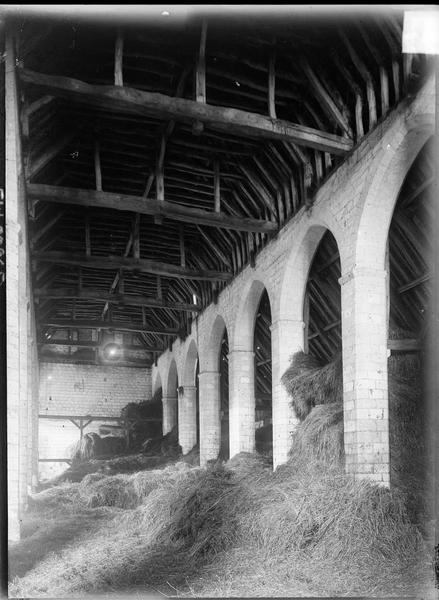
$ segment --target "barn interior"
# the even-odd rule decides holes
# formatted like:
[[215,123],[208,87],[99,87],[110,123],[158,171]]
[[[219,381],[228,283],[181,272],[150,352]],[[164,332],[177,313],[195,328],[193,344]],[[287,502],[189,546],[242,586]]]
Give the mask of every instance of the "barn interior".
[[[6,195],[6,253],[10,276],[6,281],[9,477],[9,538],[15,542],[26,536],[20,523],[33,496],[49,485],[79,485],[77,462],[89,465],[81,474],[91,478],[90,462],[125,461],[132,455],[145,472],[182,461],[196,469],[232,462],[237,455],[255,456],[276,473],[294,458],[294,433],[324,406],[337,405],[325,420],[325,448],[344,473],[391,491],[417,486],[419,494],[410,495],[410,516],[433,523],[432,515],[421,500],[432,480],[429,409],[426,376],[432,346],[430,320],[435,308],[433,282],[436,167],[431,84],[434,62],[431,54],[403,52],[404,11],[336,11],[213,9],[153,6],[133,19],[128,9],[109,19],[72,9],[60,14],[5,10],[2,73],[6,145],[2,185]],[[322,387],[324,399],[317,400],[316,385],[328,372],[333,379]],[[382,248],[382,264],[364,250]],[[19,582],[14,590],[29,593],[33,588]],[[381,159],[383,182],[374,183]],[[303,401],[304,414],[294,410]]]

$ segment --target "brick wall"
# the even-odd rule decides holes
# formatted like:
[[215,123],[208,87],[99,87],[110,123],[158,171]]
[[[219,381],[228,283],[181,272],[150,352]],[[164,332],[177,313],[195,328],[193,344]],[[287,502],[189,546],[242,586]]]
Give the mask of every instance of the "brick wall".
[[151,382],[151,369],[143,369],[113,366],[77,365],[50,363],[41,363],[40,368],[40,387],[39,394],[40,414],[76,415],[119,416],[121,408],[130,402],[139,402],[151,399],[152,395]]

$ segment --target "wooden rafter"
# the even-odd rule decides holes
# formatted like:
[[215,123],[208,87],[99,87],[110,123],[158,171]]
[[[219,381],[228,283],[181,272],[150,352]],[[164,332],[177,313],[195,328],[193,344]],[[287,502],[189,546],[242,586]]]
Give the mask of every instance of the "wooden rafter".
[[71,78],[47,75],[21,68],[20,76],[23,83],[34,85],[55,95],[60,95],[85,101],[93,105],[108,107],[114,110],[186,121],[199,121],[215,129],[232,131],[237,134],[258,138],[284,140],[336,154],[344,154],[352,148],[353,144],[351,139],[284,121],[237,109],[220,107],[165,95],[121,86],[101,86],[93,85]]
[[77,320],[55,319],[48,319],[43,322],[40,322],[40,326],[45,327],[50,327],[56,329],[94,329],[118,331],[125,332],[148,333],[153,333],[157,335],[179,335],[179,329],[175,328],[153,327],[153,325],[145,327],[141,324],[121,322],[102,321],[92,320]]
[[47,185],[41,184],[28,184],[27,189],[28,198],[66,204],[72,204],[80,206],[93,206],[101,208],[110,208],[116,210],[127,211],[163,217],[179,221],[230,229],[271,233],[278,229],[275,223],[262,220],[239,217],[234,217],[221,213],[186,207],[162,200],[145,199],[141,197],[115,193]]
[[161,275],[166,277],[199,280],[215,281],[218,280],[227,281],[233,276],[227,272],[207,270],[195,270],[177,265],[144,259],[137,260],[130,258],[118,256],[93,256],[87,257],[87,255],[68,252],[56,251],[49,251],[45,252],[34,252],[31,257],[36,260],[61,264],[80,266],[97,269],[112,270],[123,269]]
[[201,307],[195,304],[164,301],[165,300],[152,297],[148,297],[143,295],[131,295],[120,293],[106,293],[99,289],[95,289],[59,288],[37,288],[34,292],[35,298],[64,299],[70,299],[74,298],[100,302],[106,302],[130,306],[138,306],[156,308],[164,308],[177,311],[196,312],[200,311]]

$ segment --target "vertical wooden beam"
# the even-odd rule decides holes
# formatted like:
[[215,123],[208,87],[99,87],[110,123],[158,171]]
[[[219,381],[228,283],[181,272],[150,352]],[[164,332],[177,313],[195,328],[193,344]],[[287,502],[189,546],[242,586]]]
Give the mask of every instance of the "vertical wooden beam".
[[219,213],[221,210],[220,184],[220,170],[219,161],[215,159],[214,164],[214,202],[215,212]]
[[398,102],[400,97],[400,86],[399,82],[400,78],[400,69],[398,61],[395,58],[392,62],[392,75],[394,91],[395,98],[395,102]]
[[90,215],[88,209],[85,214],[85,239],[86,255],[89,256],[91,255],[91,244],[90,223]]
[[102,191],[102,174],[101,170],[100,151],[100,144],[98,140],[96,140],[94,150],[94,164],[95,170],[96,190],[98,191]]
[[180,263],[182,267],[185,267],[186,265],[185,244],[184,239],[184,228],[182,224],[179,224],[179,236],[180,256]]
[[196,75],[195,79],[196,85],[196,102],[206,103],[206,83],[205,60],[206,39],[207,35],[207,24],[206,20],[203,20],[201,28],[200,44],[196,70]]
[[362,115],[363,109],[363,102],[362,97],[360,92],[356,92],[355,116],[356,124],[357,141],[364,137],[364,131]]
[[123,50],[124,40],[121,29],[118,29],[115,45],[114,70],[114,82],[115,86],[123,86]]
[[[200,43],[195,73],[195,97],[197,102],[206,103],[206,74],[205,55],[207,32],[207,21],[203,20],[201,28]],[[192,130],[195,135],[200,135],[205,127],[201,121],[195,121]]]
[[157,279],[157,297],[160,301],[163,297],[162,292],[161,278],[158,274]]
[[124,271],[122,270],[121,269],[119,273],[118,290],[119,294],[123,295],[125,291],[124,284]]
[[380,77],[381,97],[381,101],[382,115],[386,114],[389,107],[389,86],[388,77],[386,69],[382,66],[380,66]]
[[270,55],[269,61],[268,76],[268,112],[270,117],[276,119],[275,96],[275,52],[274,48]]
[[133,224],[133,256],[136,260],[140,259],[140,214],[136,213]]

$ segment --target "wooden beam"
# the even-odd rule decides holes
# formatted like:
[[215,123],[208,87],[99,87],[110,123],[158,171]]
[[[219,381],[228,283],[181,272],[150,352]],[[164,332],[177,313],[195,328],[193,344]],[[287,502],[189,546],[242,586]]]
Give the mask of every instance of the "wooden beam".
[[422,276],[406,284],[399,287],[398,289],[398,293],[400,294],[412,289],[425,282],[430,280],[432,276],[430,273],[427,273]]
[[115,86],[123,86],[123,49],[124,41],[122,33],[120,29],[118,29],[115,45],[114,71],[114,78]]
[[419,339],[399,339],[395,340],[389,339],[388,342],[388,349],[395,351],[417,351],[421,349],[421,343]]
[[110,330],[143,333],[147,334],[152,333],[158,335],[179,335],[179,329],[175,328],[157,327],[151,326],[145,327],[141,324],[105,321],[83,320],[71,320],[55,319],[51,320],[49,319],[44,322],[38,324],[42,327],[52,327],[56,329],[93,329]]
[[270,118],[276,119],[275,96],[275,53],[274,48],[270,55],[269,61],[268,76],[268,111]]
[[186,256],[185,249],[184,232],[184,228],[182,224],[180,224],[179,227],[179,236],[180,258],[180,263],[181,267],[185,268],[186,266]]
[[433,176],[422,182],[419,186],[405,197],[404,197],[402,202],[401,207],[405,208],[418,198],[422,192],[435,182],[435,176]]
[[41,237],[43,237],[45,233],[53,227],[64,215],[64,211],[60,211],[55,215],[43,226],[37,229],[36,233],[32,237],[32,244],[36,244]]
[[127,112],[192,122],[198,120],[214,129],[231,132],[237,135],[243,135],[256,138],[284,140],[332,153],[343,155],[354,147],[351,139],[296,124],[262,115],[228,107],[226,108],[169,96],[163,94],[118,86],[102,86],[89,84],[76,79],[44,74],[21,68],[20,75],[22,83],[33,85],[46,92],[84,101],[96,106],[103,106],[121,112]]
[[[199,51],[195,71],[195,101],[202,104],[206,104],[206,72],[205,55],[207,31],[207,24],[206,20],[203,20],[201,28]],[[203,132],[204,126],[203,122],[199,120],[195,120],[193,124],[192,131],[194,135],[199,135]]]
[[136,213],[133,224],[133,256],[136,260],[140,259],[140,214]]
[[92,206],[159,216],[178,221],[241,231],[249,231],[271,233],[277,232],[277,224],[270,221],[232,216],[205,210],[186,207],[165,201],[151,199],[147,200],[139,196],[120,194],[75,188],[70,188],[40,184],[28,184],[27,193],[29,198],[65,204],[72,204],[82,206]]
[[214,164],[214,203],[215,213],[221,213],[221,203],[220,180],[220,170],[219,161],[215,159]]
[[37,288],[34,292],[34,298],[67,299],[84,299],[99,302],[106,302],[131,306],[139,306],[155,308],[163,308],[177,311],[198,312],[202,309],[194,304],[190,303],[168,302],[162,299],[140,295],[126,295],[122,293],[108,293],[96,288],[84,289],[80,290],[75,288]]
[[26,174],[26,179],[29,180],[36,175],[54,159],[71,141],[74,137],[76,133],[70,132],[62,137],[36,158],[31,155]]
[[145,259],[137,260],[119,256],[108,256],[102,257],[96,256],[88,257],[84,254],[58,251],[49,251],[45,252],[33,252],[32,259],[48,262],[108,270],[124,269],[132,271],[137,271],[161,275],[166,277],[199,280],[214,281],[218,280],[227,281],[232,278],[232,273],[209,270],[194,270],[182,267],[178,265],[153,261]]
[[[350,139],[351,129],[349,124],[345,117],[323,86],[317,77],[310,65],[305,58],[302,58],[301,65],[316,94],[320,100],[324,109],[333,122],[335,122],[345,133],[349,137],[343,139]],[[317,148],[318,149],[331,152],[331,149]]]
[[[49,346],[53,345],[60,346],[80,347],[91,348],[98,348],[104,346],[100,342],[94,341],[80,341],[76,340],[72,341],[60,339],[51,339],[53,338],[47,340],[43,339],[39,339],[38,346]],[[161,352],[165,351],[161,348],[155,347],[147,347],[143,345],[130,345],[122,344],[123,349],[131,351],[157,352]]]
[[100,143],[96,139],[94,147],[94,166],[95,170],[96,190],[98,191],[102,191],[102,174],[101,170],[100,151]]

